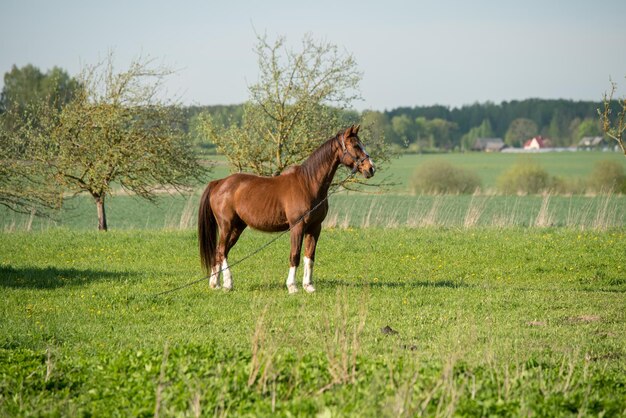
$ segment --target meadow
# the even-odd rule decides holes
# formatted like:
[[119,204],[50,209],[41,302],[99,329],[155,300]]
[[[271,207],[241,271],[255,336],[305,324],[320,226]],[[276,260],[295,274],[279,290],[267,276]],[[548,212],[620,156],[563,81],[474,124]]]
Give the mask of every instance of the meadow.
[[[0,414],[4,416],[149,415],[348,416],[479,415],[620,415],[626,413],[626,328],[624,261],[625,230],[598,232],[554,228],[532,229],[527,228],[458,230],[436,228],[409,229],[329,229],[323,233],[316,266],[317,293],[289,296],[284,285],[288,247],[287,237],[234,269],[234,292],[210,291],[205,282],[160,297],[154,294],[200,278],[193,231],[113,231],[107,234],[60,229],[37,233],[4,233],[0,244],[3,302],[0,311]],[[237,260],[266,241],[269,236],[248,231],[230,256]]]
[[[626,331],[625,196],[598,196],[410,196],[405,184],[382,194],[338,193],[331,198],[331,209],[321,237],[315,270],[316,293],[288,295],[285,285],[290,240],[286,236],[233,269],[235,291],[211,291],[200,272],[194,227],[198,195],[157,197],[157,206],[123,194],[111,197],[108,209],[111,232],[95,232],[95,209],[87,197],[72,198],[69,208],[52,220],[0,211],[0,416],[438,416],[556,416],[626,416]],[[536,155],[553,175],[570,176],[590,172],[590,162],[608,157],[603,153]],[[515,159],[507,155],[472,154],[463,159],[465,165],[492,165],[480,175],[493,178]],[[247,255],[273,237],[247,230],[231,253],[231,263]],[[423,158],[461,158],[452,154],[440,156],[403,156],[386,172],[392,177],[404,179]],[[197,284],[157,297],[158,293],[198,280]],[[214,176],[225,175],[225,166],[217,166]]]

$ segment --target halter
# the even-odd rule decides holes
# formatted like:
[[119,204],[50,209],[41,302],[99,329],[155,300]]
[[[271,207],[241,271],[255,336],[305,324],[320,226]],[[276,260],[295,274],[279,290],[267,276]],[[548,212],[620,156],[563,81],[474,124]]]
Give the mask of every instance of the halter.
[[340,135],[341,139],[337,138],[341,146],[343,153],[341,157],[340,156],[340,161],[345,165],[344,159],[347,154],[355,163],[354,168],[352,169],[352,173],[355,174],[359,167],[365,160],[370,158],[369,154],[368,154],[363,146],[360,142],[360,140],[358,144],[364,154],[364,157],[359,159],[356,155],[352,155],[347,149],[345,142],[344,135]]

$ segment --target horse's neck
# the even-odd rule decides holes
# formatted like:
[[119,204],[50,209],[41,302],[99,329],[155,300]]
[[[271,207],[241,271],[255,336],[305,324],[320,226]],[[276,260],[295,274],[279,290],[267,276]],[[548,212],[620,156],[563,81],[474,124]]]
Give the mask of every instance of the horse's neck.
[[303,164],[304,169],[312,192],[319,197],[325,197],[336,173],[339,163],[335,150],[330,140],[315,151]]

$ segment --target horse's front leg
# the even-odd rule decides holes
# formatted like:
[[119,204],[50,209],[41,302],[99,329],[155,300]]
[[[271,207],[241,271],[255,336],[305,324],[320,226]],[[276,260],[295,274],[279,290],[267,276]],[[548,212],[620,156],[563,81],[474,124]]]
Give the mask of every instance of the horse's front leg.
[[298,291],[296,284],[296,272],[299,265],[304,229],[303,225],[300,223],[291,228],[291,241],[290,264],[289,272],[286,283],[289,293],[292,294]]
[[309,293],[315,292],[315,289],[313,285],[313,268],[315,257],[316,245],[321,232],[321,223],[310,227],[306,232],[304,238],[305,239],[304,244],[305,245],[304,262],[303,289]]

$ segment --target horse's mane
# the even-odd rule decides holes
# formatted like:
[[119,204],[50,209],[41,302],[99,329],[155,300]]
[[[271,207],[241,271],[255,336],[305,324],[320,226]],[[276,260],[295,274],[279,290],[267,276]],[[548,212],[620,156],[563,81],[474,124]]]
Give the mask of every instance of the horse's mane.
[[340,132],[326,141],[313,152],[301,165],[302,169],[308,174],[312,174],[318,169],[320,165],[324,164],[330,160],[332,155],[336,152],[333,148],[333,143],[338,137],[342,133]]

